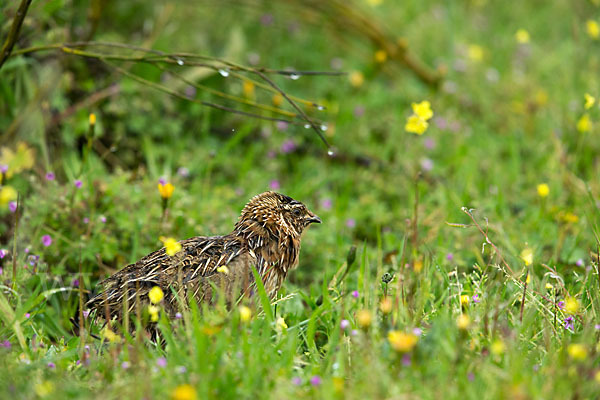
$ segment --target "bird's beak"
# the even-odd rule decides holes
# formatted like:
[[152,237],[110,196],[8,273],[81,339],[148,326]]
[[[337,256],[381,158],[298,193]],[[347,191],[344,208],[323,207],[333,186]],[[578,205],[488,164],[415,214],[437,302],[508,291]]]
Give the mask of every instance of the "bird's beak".
[[311,212],[307,219],[306,219],[308,223],[322,223],[321,219],[316,215],[312,213]]

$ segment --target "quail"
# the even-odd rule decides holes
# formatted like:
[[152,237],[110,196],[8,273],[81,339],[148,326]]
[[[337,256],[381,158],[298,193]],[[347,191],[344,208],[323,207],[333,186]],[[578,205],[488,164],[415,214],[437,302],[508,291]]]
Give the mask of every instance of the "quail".
[[125,267],[98,284],[97,294],[85,304],[90,310],[100,316],[108,316],[112,319],[121,320],[125,308],[129,312],[133,311],[136,303],[149,304],[149,291],[157,285],[164,292],[163,308],[169,317],[173,318],[183,305],[193,301],[199,304],[213,304],[221,295],[229,306],[245,296],[251,297],[256,293],[253,266],[261,279],[267,294],[271,299],[275,296],[289,272],[298,265],[300,243],[303,231],[312,223],[321,223],[320,218],[312,212],[302,203],[280,193],[270,191],[255,196],[246,204],[232,232],[223,236],[199,236],[180,241],[181,249],[170,256],[164,247]]

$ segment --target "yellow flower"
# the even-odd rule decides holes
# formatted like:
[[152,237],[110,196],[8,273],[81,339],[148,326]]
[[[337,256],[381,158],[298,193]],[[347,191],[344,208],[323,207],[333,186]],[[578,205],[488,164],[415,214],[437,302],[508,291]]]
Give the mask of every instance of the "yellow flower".
[[284,99],[282,95],[279,93],[277,93],[272,96],[272,104],[276,107],[280,107],[283,103]]
[[548,196],[549,194],[550,188],[549,190],[549,185],[545,183],[542,183],[537,185],[537,191],[539,196],[543,198]]
[[353,87],[357,88],[363,85],[364,81],[364,77],[362,73],[359,71],[354,71],[349,74],[349,79],[350,83]]
[[378,63],[384,63],[387,59],[387,53],[383,50],[379,50],[375,52],[374,57],[375,61]]
[[192,385],[188,384],[184,384],[176,387],[171,394],[171,400],[197,400],[197,391]]
[[595,379],[597,383],[600,383],[600,370],[598,371],[597,371],[595,375]]
[[120,343],[122,338],[107,327],[105,327],[101,332],[101,336],[109,341],[113,343]]
[[49,380],[44,380],[34,386],[34,390],[36,394],[40,397],[45,397],[49,395],[53,392],[54,392],[54,384]]
[[589,37],[595,40],[599,39],[600,37],[600,26],[597,21],[592,20],[588,20],[587,22],[586,20],[586,31]]
[[217,272],[227,274],[229,274],[229,270],[227,266],[223,265],[217,268]]
[[545,288],[548,290],[550,290],[554,288],[552,284],[548,283],[546,283]]
[[335,392],[338,393],[339,393],[343,392],[344,386],[344,378],[340,377],[333,377],[332,380]]
[[460,302],[461,306],[468,306],[470,301],[470,297],[469,296],[465,294],[460,296]]
[[471,323],[471,321],[468,315],[464,314],[462,314],[458,317],[457,322],[457,327],[461,330],[467,330],[469,327]]
[[253,98],[254,96],[255,91],[255,87],[254,83],[248,80],[244,80],[243,85],[243,94],[248,98]]
[[591,120],[589,114],[585,113],[587,114],[583,114],[581,118],[577,121],[576,128],[578,131],[582,133],[587,132],[591,130],[593,125]]
[[166,254],[170,256],[172,256],[181,251],[182,247],[180,243],[173,238],[169,237],[165,237],[161,236],[159,239],[162,241],[166,250]]
[[480,46],[475,44],[471,44],[470,46],[469,44],[467,51],[467,55],[469,59],[475,62],[479,62],[483,60],[484,54],[483,48]]
[[574,223],[578,222],[579,218],[578,216],[573,213],[569,211],[569,212],[564,213],[561,217],[561,219],[565,222],[570,223]]
[[518,29],[516,33],[515,32],[515,37],[518,43],[524,44],[529,43],[530,39],[530,35],[528,31],[524,29]]
[[10,178],[13,174],[17,174],[22,171],[27,170],[32,168],[34,164],[34,151],[24,142],[18,142],[15,153],[7,147],[0,148],[0,165],[8,165],[8,170],[5,177]]
[[288,327],[288,326],[285,321],[283,317],[279,317],[276,321],[276,327],[281,330],[287,329]]
[[171,198],[174,190],[174,185],[169,182],[168,182],[164,184],[160,183],[158,185],[158,190],[160,194],[160,195],[163,199],[167,199]]
[[504,353],[506,349],[506,345],[505,344],[502,340],[498,339],[491,344],[490,349],[493,354],[498,355],[498,356],[503,354]]
[[414,271],[417,273],[421,272],[423,268],[423,260],[419,258],[420,259],[415,260],[413,266]]
[[0,188],[0,205],[5,205],[14,200],[17,198],[17,192],[13,187],[9,186],[3,186],[1,187]]
[[573,343],[568,346],[567,351],[570,357],[574,360],[578,361],[582,361],[586,359],[587,357],[587,351],[583,344],[579,344]]
[[149,291],[148,296],[152,304],[156,304],[160,302],[164,298],[164,294],[162,290],[159,286],[155,286]]
[[90,113],[89,116],[89,125],[95,125],[96,123],[96,115],[94,113]]
[[591,95],[589,93],[585,93],[584,96],[584,108],[587,110],[591,108],[595,103],[595,98]]
[[391,312],[392,310],[393,305],[391,300],[390,297],[385,297],[380,303],[379,307],[382,313],[387,314]]
[[415,346],[418,341],[418,337],[412,333],[406,333],[398,331],[390,331],[388,334],[388,340],[393,349],[399,352],[408,352],[412,350]]
[[357,311],[356,317],[357,323],[359,327],[363,328],[367,328],[371,325],[372,321],[372,317],[371,312],[365,309],[364,309]]
[[531,276],[529,272],[527,272],[526,279],[526,284],[529,284],[531,281]]
[[414,133],[420,135],[424,133],[428,127],[428,122],[416,115],[411,115],[407,120],[405,127],[406,132]]
[[524,262],[526,266],[528,266],[532,264],[533,260],[533,251],[531,248],[527,247],[520,252],[520,257]]
[[570,297],[566,299],[565,304],[565,311],[570,314],[576,314],[579,310],[580,306],[578,301],[575,297]]
[[148,313],[150,314],[150,318],[152,322],[156,322],[159,320],[159,316],[160,308],[156,306],[152,305],[149,305],[148,308]]
[[243,305],[239,308],[240,318],[242,322],[247,322],[251,319],[252,313],[251,309],[248,307]]
[[431,108],[431,104],[428,100],[424,100],[419,103],[413,103],[411,104],[414,114],[415,114],[422,119],[426,121],[432,118],[433,114],[433,112]]

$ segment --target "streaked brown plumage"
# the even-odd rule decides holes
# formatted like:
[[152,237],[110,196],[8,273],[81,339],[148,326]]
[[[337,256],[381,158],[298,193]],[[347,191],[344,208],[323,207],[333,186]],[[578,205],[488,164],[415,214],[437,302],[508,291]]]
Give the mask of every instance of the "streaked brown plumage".
[[[136,301],[147,305],[149,289],[158,285],[164,292],[163,306],[168,315],[173,318],[181,306],[190,300],[191,295],[197,303],[213,303],[220,292],[224,294],[226,303],[230,304],[243,296],[251,296],[254,292],[254,281],[252,266],[256,268],[269,296],[274,297],[289,271],[297,266],[302,233],[308,224],[322,221],[303,204],[287,196],[274,192],[265,192],[254,197],[246,204],[232,232],[226,236],[196,237],[180,241],[182,249],[173,256],[167,255],[164,247],[125,267],[99,284],[99,291],[86,305],[98,315],[104,316],[108,307],[111,318],[121,319],[125,304],[130,312],[134,309]],[[220,266],[227,266],[228,273],[216,271]],[[177,293],[180,298],[178,301],[173,293]]]

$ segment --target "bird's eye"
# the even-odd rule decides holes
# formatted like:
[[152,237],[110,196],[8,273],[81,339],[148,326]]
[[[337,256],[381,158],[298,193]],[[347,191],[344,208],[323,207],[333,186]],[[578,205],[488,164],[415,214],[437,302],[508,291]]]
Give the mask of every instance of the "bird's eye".
[[293,215],[298,217],[299,216],[301,215],[301,210],[297,208],[292,211]]

